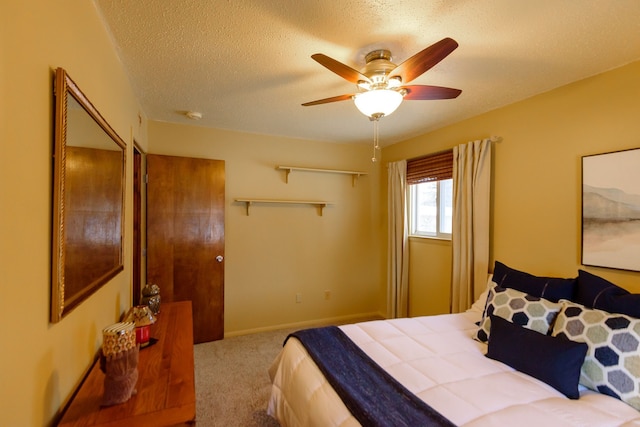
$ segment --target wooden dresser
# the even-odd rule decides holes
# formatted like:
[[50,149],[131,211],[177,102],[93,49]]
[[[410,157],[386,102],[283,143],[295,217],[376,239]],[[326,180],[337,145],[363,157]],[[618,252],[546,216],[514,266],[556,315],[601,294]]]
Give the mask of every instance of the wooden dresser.
[[100,407],[103,392],[104,374],[100,369],[98,360],[93,366],[63,415],[59,426],[121,426],[151,427],[195,424],[195,391],[194,368],[193,325],[191,301],[163,303],[157,321],[151,328],[151,338],[159,339],[157,343],[140,350],[138,367],[139,377],[136,387],[137,393],[124,403],[108,407]]

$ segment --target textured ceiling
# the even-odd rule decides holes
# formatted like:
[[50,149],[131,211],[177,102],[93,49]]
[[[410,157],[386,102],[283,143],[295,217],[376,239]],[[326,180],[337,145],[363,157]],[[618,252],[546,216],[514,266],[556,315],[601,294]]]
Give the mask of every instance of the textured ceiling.
[[[355,69],[361,69],[367,52],[379,48],[390,49],[396,65],[446,36],[460,43],[456,51],[411,83],[461,88],[462,94],[454,100],[404,101],[396,112],[380,121],[381,145],[388,145],[640,59],[640,1],[636,0],[401,0],[94,0],[111,34],[148,119],[249,132],[335,142],[370,143],[372,136],[372,125],[350,100],[303,108],[300,103],[356,91],[354,86],[309,58],[313,53],[323,53]],[[196,122],[185,117],[185,111],[201,111],[203,118]]]

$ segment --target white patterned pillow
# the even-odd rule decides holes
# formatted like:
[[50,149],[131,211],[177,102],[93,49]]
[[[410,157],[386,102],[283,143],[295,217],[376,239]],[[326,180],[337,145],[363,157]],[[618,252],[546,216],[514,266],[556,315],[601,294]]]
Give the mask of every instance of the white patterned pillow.
[[508,288],[503,288],[493,283],[489,291],[485,308],[481,322],[475,338],[479,341],[483,342],[487,342],[490,334],[491,322],[490,315],[495,315],[505,319],[513,323],[546,335],[550,330],[554,320],[560,310],[561,304],[552,302],[539,297],[535,297],[514,289]]
[[552,336],[563,336],[574,341],[587,343],[588,349],[581,371],[580,384],[604,394],[618,398],[636,409],[640,410],[640,319],[620,314],[614,314],[596,309],[590,309],[576,303],[562,300],[563,306],[558,316],[552,332]]

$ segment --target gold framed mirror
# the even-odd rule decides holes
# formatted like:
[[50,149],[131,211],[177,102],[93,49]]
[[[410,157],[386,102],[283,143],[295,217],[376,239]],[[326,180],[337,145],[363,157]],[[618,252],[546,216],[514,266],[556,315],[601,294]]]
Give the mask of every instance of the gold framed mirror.
[[126,144],[111,127],[63,69],[57,68],[55,78],[55,118],[53,212],[51,307],[51,322],[57,322],[123,269],[123,250],[125,155]]

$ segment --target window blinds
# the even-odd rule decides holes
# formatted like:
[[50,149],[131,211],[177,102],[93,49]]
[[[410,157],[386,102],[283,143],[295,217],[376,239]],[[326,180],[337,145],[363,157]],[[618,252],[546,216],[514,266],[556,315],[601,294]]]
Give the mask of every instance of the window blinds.
[[425,182],[449,179],[452,179],[453,173],[453,149],[413,159],[407,160],[407,184],[417,184]]

